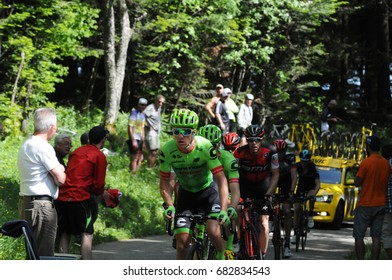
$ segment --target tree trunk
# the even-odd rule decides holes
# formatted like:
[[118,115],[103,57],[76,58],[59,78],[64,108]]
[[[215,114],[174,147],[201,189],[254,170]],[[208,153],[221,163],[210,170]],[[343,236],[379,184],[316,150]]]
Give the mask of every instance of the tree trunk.
[[[134,32],[131,28],[128,10],[125,0],[118,1],[116,5],[113,5],[113,1],[110,0],[106,2],[105,8],[106,16],[105,40],[105,62],[106,84],[106,98],[104,123],[107,128],[112,129],[117,119],[118,115],[124,79],[128,48],[129,42]],[[119,44],[116,46],[115,36],[116,37],[115,15],[116,17],[117,15],[119,24]]]

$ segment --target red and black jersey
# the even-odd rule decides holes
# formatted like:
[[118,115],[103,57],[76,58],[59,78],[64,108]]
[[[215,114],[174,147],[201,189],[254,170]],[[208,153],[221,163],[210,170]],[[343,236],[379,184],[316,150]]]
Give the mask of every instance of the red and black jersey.
[[274,169],[278,169],[279,167],[278,157],[277,153],[265,147],[261,146],[259,151],[256,155],[251,152],[248,145],[246,145],[237,149],[234,153],[234,157],[238,159],[239,167],[239,173],[241,178],[249,182],[259,183],[267,179],[270,175],[270,171]]

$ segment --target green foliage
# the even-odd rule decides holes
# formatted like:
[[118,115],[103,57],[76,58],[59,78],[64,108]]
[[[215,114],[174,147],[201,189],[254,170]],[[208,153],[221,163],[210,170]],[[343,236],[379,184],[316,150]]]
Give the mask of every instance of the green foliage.
[[[28,4],[16,3],[3,7],[2,14],[7,16],[0,23],[0,34],[1,52],[0,66],[3,78],[0,88],[3,98],[10,98],[15,85],[17,86],[16,104],[25,106],[28,102],[33,108],[44,104],[47,99],[46,93],[55,92],[55,85],[63,81],[62,77],[68,74],[68,68],[61,64],[61,60],[66,57],[83,58],[87,56],[98,55],[97,51],[88,49],[82,45],[82,40],[92,36],[97,27],[96,22],[98,15],[98,10],[93,8],[87,3],[76,1],[53,0],[53,1],[39,0]],[[29,108],[25,108],[26,113]]]
[[21,135],[21,131],[22,109],[16,104],[10,102],[10,99],[0,94],[0,140],[7,136],[17,137]]

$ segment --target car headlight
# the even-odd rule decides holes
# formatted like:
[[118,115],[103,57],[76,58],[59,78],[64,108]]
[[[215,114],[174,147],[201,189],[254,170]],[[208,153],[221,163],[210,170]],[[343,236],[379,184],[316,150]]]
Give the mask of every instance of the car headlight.
[[316,202],[318,202],[331,203],[333,196],[334,195],[322,195],[320,196],[316,196]]

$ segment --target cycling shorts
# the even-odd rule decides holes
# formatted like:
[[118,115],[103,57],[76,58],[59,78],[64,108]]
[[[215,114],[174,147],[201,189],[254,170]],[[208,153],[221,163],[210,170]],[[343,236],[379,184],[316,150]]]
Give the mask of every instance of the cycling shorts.
[[89,199],[84,201],[78,202],[74,202],[56,201],[56,208],[58,215],[58,229],[59,233],[65,233],[73,235],[79,235],[83,233],[94,234],[94,229],[93,225],[98,213],[96,208],[97,204]]
[[178,192],[178,196],[176,199],[176,214],[174,226],[174,234],[185,233],[189,233],[191,224],[190,217],[177,217],[177,214],[196,214],[200,213],[207,214],[217,214],[221,211],[219,196],[217,189],[214,182],[208,187],[196,193],[190,192],[185,190],[180,187]]

